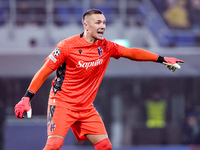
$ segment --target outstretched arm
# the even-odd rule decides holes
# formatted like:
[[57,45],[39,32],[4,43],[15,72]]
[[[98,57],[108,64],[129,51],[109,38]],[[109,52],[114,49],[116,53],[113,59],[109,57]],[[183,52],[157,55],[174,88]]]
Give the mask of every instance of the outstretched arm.
[[30,118],[31,118],[32,113],[31,104],[30,106],[30,101],[31,99],[34,95],[44,82],[46,79],[54,70],[53,70],[45,64],[41,67],[41,68],[34,76],[32,80],[28,89],[25,94],[22,98],[21,101],[18,102],[15,107],[15,113],[16,117],[22,119],[24,118],[23,114],[26,110],[27,114],[27,117]]
[[179,64],[181,64],[185,62],[176,58],[169,57],[165,57],[159,56],[157,54],[150,52],[146,50],[135,48],[125,48],[123,52],[123,56],[121,56],[132,60],[139,61],[152,61],[156,62],[161,63],[167,66],[168,69],[174,71],[181,68]]
[[123,52],[124,52],[122,57],[124,57],[132,60],[139,61],[152,61],[156,62],[158,59],[158,55],[149,51],[143,49],[135,48],[125,48]]

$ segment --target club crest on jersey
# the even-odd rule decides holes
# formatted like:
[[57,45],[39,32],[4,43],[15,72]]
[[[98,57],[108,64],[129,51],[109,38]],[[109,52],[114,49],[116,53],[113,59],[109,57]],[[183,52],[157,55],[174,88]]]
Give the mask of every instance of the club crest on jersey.
[[54,56],[59,56],[60,54],[60,49],[58,48],[56,48],[54,52]]
[[100,56],[102,56],[103,52],[103,50],[100,46],[97,48],[98,54]]
[[53,122],[52,122],[50,127],[50,131],[53,132],[55,130],[56,126],[57,125]]

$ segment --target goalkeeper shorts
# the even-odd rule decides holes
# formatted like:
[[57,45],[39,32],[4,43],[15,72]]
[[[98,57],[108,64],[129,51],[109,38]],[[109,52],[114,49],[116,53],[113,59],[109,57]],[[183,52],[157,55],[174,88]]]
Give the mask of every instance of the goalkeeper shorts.
[[107,133],[103,122],[99,114],[95,108],[93,106],[90,110],[84,111],[74,111],[60,105],[48,105],[47,125],[47,128],[48,136],[52,135],[56,135],[60,136],[65,137],[70,127],[75,135],[78,141],[83,141],[88,139],[84,136],[87,134],[103,135],[107,135]]

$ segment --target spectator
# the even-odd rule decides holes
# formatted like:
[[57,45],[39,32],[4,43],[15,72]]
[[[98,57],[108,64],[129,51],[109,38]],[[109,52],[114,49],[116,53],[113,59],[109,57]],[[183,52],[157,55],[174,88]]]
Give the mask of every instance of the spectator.
[[160,144],[158,145],[166,144],[166,134],[167,116],[167,102],[164,97],[163,94],[164,91],[161,89],[157,87],[153,92],[150,97],[146,99],[144,105],[145,111],[144,109],[145,115],[145,122],[146,128],[144,128],[145,132],[143,133],[146,139],[145,144],[151,145]]
[[167,104],[166,102],[162,97],[161,93],[159,91],[155,91],[154,93],[153,91],[151,98],[146,100],[145,104],[146,112],[146,126],[149,128],[164,128],[166,125],[166,112]]
[[177,29],[178,28],[185,29],[190,27],[190,24],[188,10],[186,9],[186,5],[187,1],[185,0],[169,0],[167,1],[168,6],[167,10],[164,12],[163,16],[166,22],[169,26],[169,27]]
[[196,114],[193,112],[189,112],[191,113],[187,113],[189,114],[187,115],[182,127],[182,144],[190,144],[195,145],[200,144],[200,130]]

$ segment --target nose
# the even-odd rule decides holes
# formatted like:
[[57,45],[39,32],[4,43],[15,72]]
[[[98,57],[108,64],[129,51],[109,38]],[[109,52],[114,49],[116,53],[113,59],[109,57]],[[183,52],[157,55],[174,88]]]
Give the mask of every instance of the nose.
[[106,24],[104,23],[101,24],[101,29],[105,29],[106,28]]

